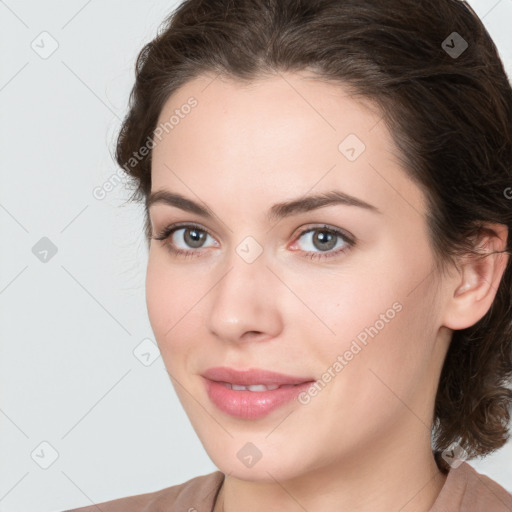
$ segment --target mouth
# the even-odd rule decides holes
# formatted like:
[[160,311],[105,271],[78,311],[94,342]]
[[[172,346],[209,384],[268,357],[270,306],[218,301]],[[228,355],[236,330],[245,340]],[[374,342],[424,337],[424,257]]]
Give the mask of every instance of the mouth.
[[[205,371],[202,376],[210,380],[234,386],[240,386],[249,388],[253,386],[265,386],[274,389],[277,387],[292,386],[314,381],[314,377],[298,377],[258,368],[253,368],[245,370],[239,370],[227,367],[212,367]],[[254,389],[254,391],[261,391],[261,389]]]
[[295,399],[300,392],[307,390],[316,379],[309,377],[299,377],[283,374],[261,369],[252,369],[241,371],[226,367],[216,367],[209,369],[202,374],[209,399],[221,411],[233,417],[244,419],[256,419],[267,415]]
[[286,384],[282,385],[272,384],[268,385],[260,384],[255,384],[246,386],[242,385],[235,384],[228,382],[223,382],[217,381],[218,383],[223,385],[227,388],[237,391],[242,391],[261,392],[284,388],[292,388],[300,384]]

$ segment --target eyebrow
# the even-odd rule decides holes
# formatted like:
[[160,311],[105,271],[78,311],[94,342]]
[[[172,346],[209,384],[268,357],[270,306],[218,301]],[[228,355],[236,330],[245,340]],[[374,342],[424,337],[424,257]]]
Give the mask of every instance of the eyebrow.
[[[269,222],[302,213],[307,212],[328,206],[341,204],[342,205],[353,206],[365,209],[375,213],[382,213],[377,207],[355,197],[337,190],[308,196],[284,202],[274,204],[269,210],[267,214],[267,218]],[[172,193],[166,190],[159,190],[150,194],[146,201],[146,211],[154,204],[161,203],[176,207],[185,211],[210,219],[216,216],[211,209],[205,205],[200,204],[176,193]]]

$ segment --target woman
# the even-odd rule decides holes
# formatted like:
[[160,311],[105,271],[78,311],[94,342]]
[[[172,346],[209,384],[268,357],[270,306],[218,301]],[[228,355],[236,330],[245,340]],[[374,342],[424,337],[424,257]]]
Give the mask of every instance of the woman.
[[149,318],[172,383],[195,430],[218,471],[157,492],[101,503],[100,510],[280,511],[511,511],[512,495],[496,482],[478,473],[464,461],[490,453],[506,444],[512,393],[511,263],[512,187],[512,91],[496,49],[481,22],[467,4],[454,0],[236,0],[188,0],[172,13],[161,33],[140,52],[130,109],[118,138],[117,160],[137,185],[133,198],[144,201],[149,252],[146,287]]

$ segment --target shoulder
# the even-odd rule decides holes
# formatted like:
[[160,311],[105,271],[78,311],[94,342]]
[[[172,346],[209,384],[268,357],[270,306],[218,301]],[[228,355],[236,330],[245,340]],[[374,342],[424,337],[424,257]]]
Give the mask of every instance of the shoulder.
[[448,476],[440,493],[430,512],[512,512],[512,494],[495,481],[483,474],[478,473],[472,466],[464,461],[459,467],[450,469]]
[[121,498],[80,508],[69,510],[63,512],[96,512],[100,510],[104,512],[169,512],[176,510],[187,512],[211,512],[215,499],[224,479],[224,473],[217,471],[209,474],[198,476],[183,483],[153,492]]

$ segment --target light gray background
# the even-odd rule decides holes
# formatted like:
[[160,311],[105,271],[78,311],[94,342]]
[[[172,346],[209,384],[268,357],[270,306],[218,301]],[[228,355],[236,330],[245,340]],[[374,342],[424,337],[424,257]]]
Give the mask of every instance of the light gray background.
[[[147,367],[132,352],[144,340],[153,340],[145,306],[144,284],[147,255],[142,230],[142,208],[135,205],[123,205],[129,194],[121,183],[102,200],[93,197],[93,189],[104,184],[119,172],[112,158],[116,132],[126,111],[128,96],[133,82],[135,57],[143,45],[155,36],[158,25],[177,3],[173,1],[111,0],[26,1],[0,0],[0,153],[1,157],[0,218],[4,248],[0,265],[1,407],[0,512],[56,511],[164,488],[216,469],[204,451],[174,393],[160,357]],[[494,38],[512,77],[512,0],[473,0],[472,4]],[[512,442],[483,461],[471,461],[472,465],[512,490]],[[43,263],[31,250],[45,236],[58,248],[56,254]],[[52,450],[41,442],[49,443],[59,456],[46,470],[39,466],[52,462]],[[53,45],[59,44],[55,52],[46,58]]]

